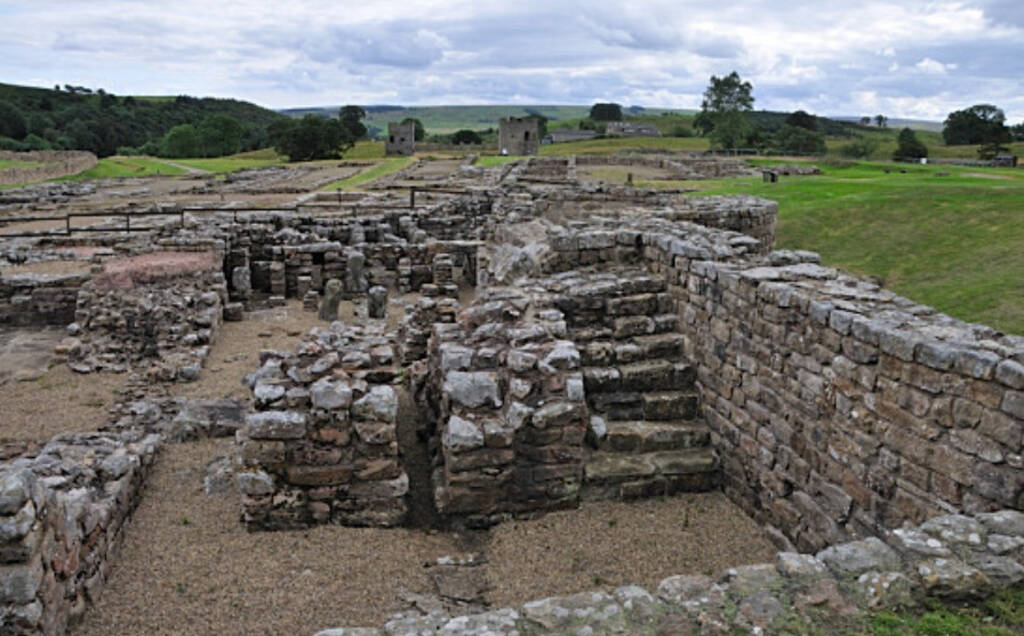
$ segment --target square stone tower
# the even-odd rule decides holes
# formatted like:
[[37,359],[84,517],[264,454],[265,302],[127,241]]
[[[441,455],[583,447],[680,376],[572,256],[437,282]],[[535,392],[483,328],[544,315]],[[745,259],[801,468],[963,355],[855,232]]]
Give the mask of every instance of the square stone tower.
[[388,136],[386,142],[386,155],[412,155],[415,151],[415,122],[410,122],[406,123],[388,122]]
[[539,121],[533,117],[506,117],[499,120],[499,152],[504,155],[537,155],[540,141],[539,134]]

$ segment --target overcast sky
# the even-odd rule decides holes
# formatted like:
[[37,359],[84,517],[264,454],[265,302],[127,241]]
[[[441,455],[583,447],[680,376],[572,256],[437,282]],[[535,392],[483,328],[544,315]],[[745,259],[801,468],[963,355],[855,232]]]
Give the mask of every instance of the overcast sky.
[[241,0],[89,1],[0,1],[0,82],[46,86],[69,84],[103,88],[116,94],[183,94],[241,98],[274,108],[352,103],[412,105],[502,103],[590,104],[600,100],[630,105],[697,108],[709,77],[736,70],[754,85],[755,107],[786,111],[800,108],[824,115],[874,115],[942,120],[949,111],[985,101],[1003,108],[1012,124],[1024,119],[1024,0],[927,1],[923,0],[780,2],[776,0],[638,0],[609,2],[436,0],[350,0],[254,2]]

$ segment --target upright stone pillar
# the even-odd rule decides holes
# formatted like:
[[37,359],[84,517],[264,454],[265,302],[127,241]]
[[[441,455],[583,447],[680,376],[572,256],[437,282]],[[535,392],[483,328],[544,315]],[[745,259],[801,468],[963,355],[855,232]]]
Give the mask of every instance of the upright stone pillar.
[[326,282],[324,295],[320,306],[319,319],[326,321],[333,321],[337,319],[338,313],[338,307],[343,295],[343,286],[340,280],[336,279],[331,279]]
[[370,288],[368,292],[368,317],[372,319],[385,319],[387,310],[388,293],[386,287],[377,285]]

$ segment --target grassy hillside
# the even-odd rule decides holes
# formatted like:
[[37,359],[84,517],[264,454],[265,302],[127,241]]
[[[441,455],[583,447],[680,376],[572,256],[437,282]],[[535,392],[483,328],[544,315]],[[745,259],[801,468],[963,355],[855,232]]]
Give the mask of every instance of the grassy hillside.
[[779,201],[778,247],[819,251],[826,263],[863,275],[876,277],[896,292],[967,321],[984,323],[1012,333],[1024,334],[1024,248],[1024,170],[967,168],[875,163],[855,163],[842,168],[821,164],[824,175],[811,177],[782,177],[779,183],[767,184],[754,178],[706,182],[652,182],[646,185],[669,187],[688,185],[702,188],[702,194],[750,193]]
[[247,102],[229,99],[197,98],[188,96],[166,97],[145,97],[119,96],[99,91],[86,93],[80,88],[74,91],[0,84],[0,102],[6,102],[19,111],[25,122],[27,135],[16,139],[0,138],[0,146],[18,150],[41,149],[79,149],[92,151],[101,157],[113,155],[122,147],[137,147],[160,138],[173,126],[185,123],[198,124],[209,115],[222,114],[236,118],[243,126],[242,148],[247,150],[267,146],[266,128],[268,124],[280,118],[280,114]]

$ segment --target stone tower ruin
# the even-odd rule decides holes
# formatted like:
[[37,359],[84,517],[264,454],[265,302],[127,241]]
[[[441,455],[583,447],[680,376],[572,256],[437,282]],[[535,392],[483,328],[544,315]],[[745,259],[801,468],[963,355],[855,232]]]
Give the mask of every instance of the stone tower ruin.
[[386,156],[397,155],[409,156],[415,153],[415,123],[411,121],[406,123],[388,122],[388,136],[386,142]]
[[524,155],[534,155],[538,153],[540,135],[538,120],[533,117],[507,117],[501,119],[499,123],[499,149],[501,154],[517,156]]

